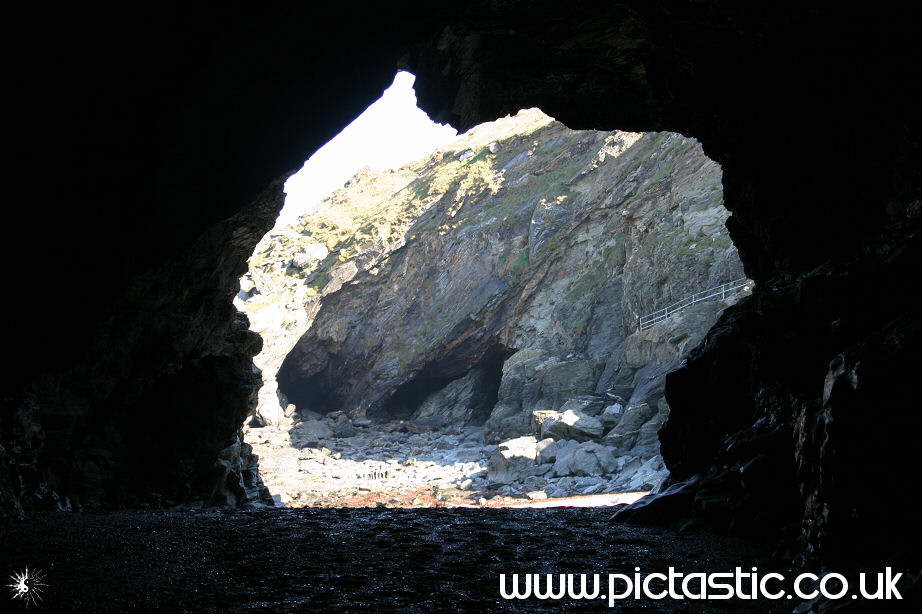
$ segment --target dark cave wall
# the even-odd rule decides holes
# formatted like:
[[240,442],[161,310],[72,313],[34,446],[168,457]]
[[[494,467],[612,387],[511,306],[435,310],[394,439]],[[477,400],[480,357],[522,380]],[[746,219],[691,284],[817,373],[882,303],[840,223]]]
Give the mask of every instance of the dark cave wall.
[[[248,321],[231,304],[253,246],[272,224],[284,200],[281,179],[272,183],[249,207],[213,227],[186,250],[135,279],[98,330],[84,362],[64,371],[37,376],[19,395],[4,398],[15,416],[30,411],[32,432],[21,428],[4,442],[3,494],[26,508],[102,509],[125,505],[176,503],[226,487],[225,476],[214,478],[218,456],[226,449],[240,482],[255,461],[236,436],[246,416],[254,407],[261,380],[251,360],[261,347],[261,339],[248,329]],[[29,472],[17,476],[16,465],[27,465]]]
[[376,98],[391,82],[405,42],[431,23],[402,20],[410,4],[398,2],[375,8],[375,16],[330,2],[298,6],[201,8],[169,3],[143,9],[143,16],[116,15],[101,7],[63,8],[51,16],[23,6],[7,16],[30,41],[11,53],[10,84],[16,84],[10,146],[18,162],[4,226],[10,262],[6,284],[18,297],[3,306],[12,355],[0,383],[0,518],[25,507],[108,507],[150,500],[168,502],[211,493],[214,480],[206,479],[218,452],[233,442],[258,383],[250,358],[259,348],[230,303],[255,242],[270,228],[282,200],[281,181]]
[[[549,17],[543,26],[506,28],[501,15],[454,24],[413,58],[423,107],[462,126],[526,105],[536,105],[573,128],[670,129],[694,136],[724,169],[725,206],[733,213],[727,224],[749,276],[757,281],[754,297],[727,311],[683,369],[669,376],[666,393],[673,411],[661,434],[663,454],[677,481],[689,480],[674,493],[620,514],[621,518],[669,523],[690,518],[710,526],[765,535],[799,535],[807,555],[871,560],[917,559],[918,531],[909,530],[912,490],[898,485],[912,476],[912,441],[921,423],[912,406],[912,353],[918,342],[919,310],[905,290],[919,256],[920,173],[919,116],[915,110],[918,69],[909,62],[914,47],[911,15],[894,13],[891,7],[869,13],[713,2],[592,6],[576,3],[567,19]],[[857,493],[879,486],[887,492],[887,505]]]
[[[169,2],[141,9],[143,15],[116,15],[101,6],[62,7],[51,16],[25,6],[7,17],[30,38],[27,52],[11,54],[9,81],[17,87],[10,129],[19,180],[9,201],[35,205],[12,207],[4,226],[39,234],[47,249],[27,249],[32,241],[11,237],[10,257],[24,265],[12,267],[7,283],[29,299],[4,305],[10,316],[44,322],[24,339],[15,338],[23,358],[8,367],[4,382],[12,387],[38,371],[69,367],[82,358],[98,327],[135,278],[188,248],[208,229],[251,203],[273,180],[300,167],[306,157],[335,135],[391,84],[404,39],[413,39],[425,24],[403,20],[403,24],[381,29],[380,23],[398,23],[410,4],[398,1],[376,9],[376,17],[331,3],[306,3],[298,8],[279,6],[258,10],[229,3],[217,9]],[[59,297],[76,298],[60,310]]]
[[[19,494],[42,491],[29,474],[59,456],[69,462],[98,448],[84,444],[72,450],[68,412],[99,417],[78,425],[87,435],[122,438],[129,394],[169,362],[113,364],[103,354],[134,341],[133,326],[100,327],[140,278],[184,253],[207,228],[246,205],[377,97],[401,61],[418,75],[418,100],[434,117],[462,129],[534,105],[576,129],[672,130],[697,138],[723,168],[729,230],[756,289],[753,297],[729,311],[666,388],[673,414],[661,435],[664,456],[678,479],[689,478],[681,493],[632,511],[636,518],[668,522],[683,518],[736,529],[774,492],[758,532],[790,531],[810,556],[912,557],[920,533],[911,527],[914,434],[920,431],[912,377],[919,338],[919,308],[911,300],[918,256],[922,161],[914,15],[889,5],[824,10],[797,5],[720,2],[576,2],[472,2],[448,8],[399,3],[365,12],[352,7],[208,12],[169,8],[109,31],[91,9],[38,22],[33,14],[18,21],[27,32],[36,22],[36,67],[21,63],[10,77],[26,95],[14,133],[24,168],[10,202],[40,202],[38,207],[13,207],[7,229],[43,229],[46,249],[34,250],[31,236],[16,237],[9,250],[18,259],[9,282],[22,300],[8,301],[6,318],[17,323],[10,346],[19,358],[2,383],[2,505],[10,510]],[[203,324],[191,338],[185,323],[157,329],[166,346],[183,337],[195,348],[184,356],[193,362],[221,354],[230,326],[227,311],[209,311],[227,287],[201,275],[201,301],[185,295],[181,312],[200,304]],[[122,393],[98,403],[95,390],[75,396],[45,381],[46,402],[22,397],[22,384],[41,374],[77,369],[94,374]],[[212,408],[227,437],[241,407]],[[869,488],[887,492],[885,503],[855,495]],[[156,305],[156,298],[141,293],[136,311]],[[238,247],[259,240],[255,226]],[[197,408],[218,399],[188,399]],[[163,291],[181,296],[180,283]]]

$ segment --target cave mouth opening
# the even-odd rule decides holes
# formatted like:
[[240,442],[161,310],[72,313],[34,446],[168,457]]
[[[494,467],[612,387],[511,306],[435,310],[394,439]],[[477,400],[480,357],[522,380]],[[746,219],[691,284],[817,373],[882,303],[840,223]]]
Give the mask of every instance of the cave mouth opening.
[[[292,377],[284,372],[278,374],[278,387],[277,398],[288,407],[293,407],[299,417],[303,418],[315,415],[324,416],[343,407],[345,401],[336,391],[335,383],[339,378],[338,374],[329,369],[325,369],[314,375],[302,377]],[[334,355],[329,357],[329,364],[335,364],[338,358]]]
[[[744,274],[725,227],[720,166],[707,158],[698,142],[673,133],[573,131],[535,108],[479,125],[436,146],[453,129],[432,123],[409,97],[432,151],[399,168],[360,168],[321,200],[284,210],[277,224],[255,249],[237,301],[265,342],[256,363],[264,375],[258,409],[245,434],[259,455],[264,480],[285,505],[321,507],[480,505],[495,497],[497,506],[537,504],[599,496],[587,505],[625,504],[660,485],[667,476],[657,437],[669,411],[663,395],[664,378],[708,330]],[[332,142],[344,158],[369,142],[360,117]],[[390,121],[384,142],[399,138],[400,122]],[[288,199],[297,201],[298,182],[292,179]]]
[[450,125],[433,122],[416,104],[415,76],[401,69],[381,96],[333,138],[309,157],[300,170],[285,181],[285,199],[274,225],[255,247],[248,261],[248,271],[240,278],[240,289],[233,301],[236,308],[247,315],[251,329],[263,339],[263,347],[254,360],[263,380],[255,413],[247,419],[247,426],[256,428],[282,424],[289,404],[325,414],[340,406],[342,399],[335,395],[324,395],[323,377],[336,377],[326,372],[307,378],[290,378],[286,383],[288,395],[281,393],[276,376],[283,361],[301,335],[309,326],[325,284],[330,281],[329,271],[337,262],[337,232],[321,233],[316,240],[304,240],[310,234],[298,221],[312,216],[326,230],[351,227],[356,210],[338,211],[326,204],[329,196],[364,172],[390,173],[409,162],[419,159],[458,134]]

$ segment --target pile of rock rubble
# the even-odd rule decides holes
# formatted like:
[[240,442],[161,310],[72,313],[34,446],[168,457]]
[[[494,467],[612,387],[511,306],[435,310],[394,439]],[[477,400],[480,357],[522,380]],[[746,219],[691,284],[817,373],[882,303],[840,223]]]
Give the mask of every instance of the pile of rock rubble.
[[[642,464],[636,459],[616,455],[614,445],[602,435],[606,424],[624,419],[625,411],[618,402],[601,407],[597,398],[595,403],[584,399],[578,408],[576,400],[558,412],[534,412],[536,435],[519,437],[493,445],[485,443],[483,426],[441,426],[433,421],[398,421],[377,425],[366,419],[350,419],[344,412],[332,412],[324,416],[308,411],[296,414],[290,405],[285,422],[275,427],[246,427],[245,436],[259,458],[260,474],[278,504],[297,507],[387,505],[394,506],[483,505],[498,498],[540,499],[604,493],[651,490],[666,477],[662,462],[658,455]],[[634,471],[625,472],[631,462],[638,464]]]

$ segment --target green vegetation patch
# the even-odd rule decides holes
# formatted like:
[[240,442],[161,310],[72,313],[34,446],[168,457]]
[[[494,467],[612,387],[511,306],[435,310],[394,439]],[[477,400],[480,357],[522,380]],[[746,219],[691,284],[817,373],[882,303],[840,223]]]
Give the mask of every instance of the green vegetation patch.
[[694,239],[688,238],[684,245],[680,246],[676,251],[680,254],[687,255],[698,253],[706,249],[717,248],[730,248],[733,244],[729,236],[721,235],[713,237],[706,237]]

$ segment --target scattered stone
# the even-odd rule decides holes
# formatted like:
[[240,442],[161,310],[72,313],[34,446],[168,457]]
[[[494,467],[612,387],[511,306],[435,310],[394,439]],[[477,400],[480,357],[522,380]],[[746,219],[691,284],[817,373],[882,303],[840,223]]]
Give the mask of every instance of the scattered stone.
[[404,430],[411,433],[418,434],[428,433],[439,430],[445,423],[444,419],[438,416],[431,416],[416,420],[404,422],[403,425]]
[[[484,444],[483,427],[463,427],[453,436],[438,431],[404,432],[379,425],[359,428],[342,412],[331,412],[319,420],[308,420],[292,425],[290,417],[285,425],[245,430],[259,457],[259,471],[270,490],[284,506],[457,506],[498,495],[503,498],[529,498],[566,496],[655,486],[666,477],[661,458],[653,460],[630,455],[614,456],[611,446],[568,439],[538,441],[534,436],[518,437],[496,445]],[[215,469],[215,478],[223,487],[212,498],[228,503],[245,496],[244,486],[230,480],[237,473],[232,460],[248,454],[242,442],[233,439],[220,454],[224,466]],[[355,433],[347,437],[339,435],[350,430]]]

